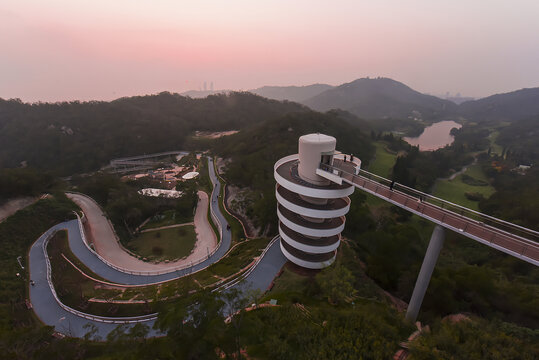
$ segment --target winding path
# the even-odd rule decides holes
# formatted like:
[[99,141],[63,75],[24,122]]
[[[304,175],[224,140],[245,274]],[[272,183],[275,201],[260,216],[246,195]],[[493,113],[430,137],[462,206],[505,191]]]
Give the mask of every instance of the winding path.
[[[32,245],[29,255],[29,262],[31,278],[35,282],[35,286],[30,286],[30,299],[36,314],[45,324],[52,326],[58,331],[70,336],[81,337],[89,331],[83,325],[90,323],[97,328],[99,336],[104,337],[118,325],[104,322],[103,319],[97,320],[90,320],[67,311],[57,302],[47,281],[47,267],[43,245],[44,241],[57,230],[67,230],[70,248],[76,257],[94,272],[109,281],[124,284],[135,285],[156,283],[181,277],[205,268],[221,259],[230,248],[231,240],[231,234],[227,227],[227,222],[219,208],[218,199],[221,187],[214,170],[213,161],[208,159],[209,174],[214,187],[211,197],[210,205],[222,229],[222,239],[216,252],[203,262],[182,270],[156,275],[141,275],[131,274],[114,269],[106,264],[84,244],[81,234],[78,220],[72,220],[54,226],[45,233]],[[267,251],[265,255],[243,282],[234,285],[241,289],[252,288],[263,290],[267,289],[278,272],[286,261],[279,248],[277,240]],[[143,322],[151,328],[149,336],[155,336],[159,334],[152,329],[155,319]]]
[[97,253],[106,260],[117,267],[133,272],[165,272],[170,269],[187,266],[191,263],[195,263],[206,257],[209,253],[213,251],[217,245],[217,238],[208,220],[207,215],[209,203],[208,194],[202,191],[198,191],[198,202],[194,218],[195,231],[197,235],[197,240],[192,253],[186,258],[174,261],[158,263],[145,262],[130,254],[121,246],[112,226],[112,225],[98,204],[91,198],[85,195],[76,193],[68,193],[67,196],[81,207],[87,219],[92,236],[93,244]]

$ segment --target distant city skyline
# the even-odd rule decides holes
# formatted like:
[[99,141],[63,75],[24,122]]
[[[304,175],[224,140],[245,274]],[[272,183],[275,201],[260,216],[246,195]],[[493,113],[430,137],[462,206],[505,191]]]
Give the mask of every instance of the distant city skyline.
[[84,1],[50,0],[46,2],[5,0],[0,5],[0,98],[19,98],[24,101],[109,100],[125,96],[204,89],[248,90],[264,86],[300,86],[321,83],[339,85],[364,77],[388,77],[401,82],[420,92],[436,95],[460,93],[462,97],[482,97],[539,85],[539,2],[528,0],[503,1],[457,0],[449,2],[384,0],[376,2],[344,0],[333,2],[312,0],[257,2],[243,0],[184,2],[168,0],[150,1]]

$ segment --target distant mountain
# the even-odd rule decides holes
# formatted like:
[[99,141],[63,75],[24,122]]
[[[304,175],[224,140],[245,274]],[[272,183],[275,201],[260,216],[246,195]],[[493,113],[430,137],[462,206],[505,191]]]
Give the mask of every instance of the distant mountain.
[[459,105],[465,102],[470,101],[476,100],[476,98],[472,97],[453,96],[448,96],[450,97],[440,97],[440,98],[451,101],[458,105]]
[[300,103],[325,91],[333,88],[333,86],[325,84],[312,84],[314,85],[302,86],[266,86],[248,91],[250,92],[270,99],[279,100],[286,100]]
[[328,90],[302,102],[304,104],[315,110],[322,111],[338,108],[348,111],[362,118],[369,119],[392,118],[419,118],[428,120],[440,118],[457,112],[457,105],[450,101],[440,99],[434,96],[422,94],[399,82],[388,78],[362,78]]
[[539,114],[539,87],[534,88],[529,88],[507,93],[494,95],[474,101],[468,101],[461,104],[459,108],[462,115],[476,121],[511,121],[529,118]]
[[190,90],[179,94],[194,99],[196,99],[205,98],[210,95],[227,94],[233,91],[231,90]]

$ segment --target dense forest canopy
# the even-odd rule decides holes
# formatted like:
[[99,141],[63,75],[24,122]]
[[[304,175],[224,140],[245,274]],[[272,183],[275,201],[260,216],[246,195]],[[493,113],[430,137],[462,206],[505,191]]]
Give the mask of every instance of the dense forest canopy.
[[353,154],[364,160],[365,166],[374,153],[374,148],[371,143],[371,139],[357,128],[341,117],[337,111],[324,114],[314,112],[290,113],[277,120],[267,121],[228,137],[218,139],[213,150],[218,155],[231,160],[227,167],[225,177],[232,184],[252,189],[257,194],[252,211],[253,217],[258,224],[264,227],[268,224],[272,233],[277,222],[275,210],[276,204],[274,191],[275,183],[273,176],[273,166],[278,159],[298,152],[298,138],[302,135],[315,132],[320,132],[336,137],[338,141],[338,150]]
[[248,93],[235,93],[210,96],[204,99],[193,99],[165,92],[157,95],[124,98],[109,102],[74,102],[26,104],[16,100],[0,100],[0,168],[17,167],[23,162],[29,166],[41,169],[50,169],[61,175],[97,170],[112,158],[167,150],[182,149],[186,141],[195,130],[214,131],[240,129],[253,124],[278,117],[292,111],[304,111],[304,107],[296,103],[274,101]]
[[[286,291],[269,293],[279,299],[278,307],[241,314],[230,324],[224,324],[222,309],[228,299],[201,293],[160,311],[159,327],[170,336],[144,340],[147,329],[117,329],[102,344],[79,339],[53,340],[50,329],[40,326],[25,308],[25,285],[12,275],[19,269],[15,260],[47,228],[71,216],[71,210],[77,208],[54,188],[62,186],[47,170],[60,175],[96,170],[114,157],[193,147],[211,150],[214,155],[229,160],[224,176],[228,184],[246,188],[253,193],[248,216],[269,235],[275,234],[277,222],[273,164],[281,157],[296,153],[298,136],[319,131],[337,137],[338,150],[358,156],[366,167],[380,144],[396,156],[391,173],[395,180],[429,192],[439,178],[448,176],[475,161],[487,175],[485,180],[497,190],[492,197],[478,201],[481,211],[533,228],[539,223],[539,191],[537,115],[502,124],[501,120],[463,121],[463,128],[453,131],[454,144],[434,152],[419,152],[390,131],[418,131],[422,126],[416,120],[391,118],[367,122],[341,109],[321,114],[294,103],[273,101],[245,92],[194,99],[164,92],[158,95],[124,98],[109,102],[76,102],[49,104],[25,104],[16,100],[0,100],[0,201],[15,195],[38,195],[46,191],[54,195],[14,215],[0,225],[4,269],[0,276],[7,285],[1,289],[0,308],[4,319],[0,324],[0,357],[130,358],[145,357],[174,358],[239,358],[235,353],[244,347],[250,356],[265,358],[387,358],[393,355],[399,342],[415,330],[378,296],[380,291],[408,302],[427,246],[431,225],[391,206],[382,205],[360,191],[354,192],[337,264],[314,276],[285,275],[282,283],[301,278]],[[537,268],[449,231],[419,317],[433,328],[411,346],[413,358],[535,358],[538,340]],[[123,241],[129,238],[129,231],[153,214],[167,208],[190,214],[196,201],[196,188],[181,188],[188,195],[176,202],[152,201],[137,194],[140,183],[124,182],[114,175],[98,174],[72,178],[71,183],[101,203]],[[193,140],[194,130],[214,131],[238,129],[238,134],[202,142]],[[507,114],[514,108],[513,96],[496,98],[496,110],[489,101],[483,113],[491,111]],[[440,319],[446,315],[465,312],[483,317],[456,323]],[[198,304],[193,321],[185,318],[191,304]],[[521,164],[533,165],[525,172],[513,171]],[[504,149],[499,152],[490,149],[494,144]]]

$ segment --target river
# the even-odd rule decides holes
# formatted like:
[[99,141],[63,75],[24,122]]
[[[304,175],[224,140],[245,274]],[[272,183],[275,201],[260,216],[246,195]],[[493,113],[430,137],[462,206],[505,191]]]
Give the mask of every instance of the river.
[[426,127],[421,135],[417,137],[404,137],[403,139],[413,146],[419,146],[420,151],[431,151],[436,150],[450,144],[454,141],[454,137],[450,134],[451,128],[457,128],[459,129],[463,126],[453,121],[440,121],[442,122],[435,123],[430,126]]

